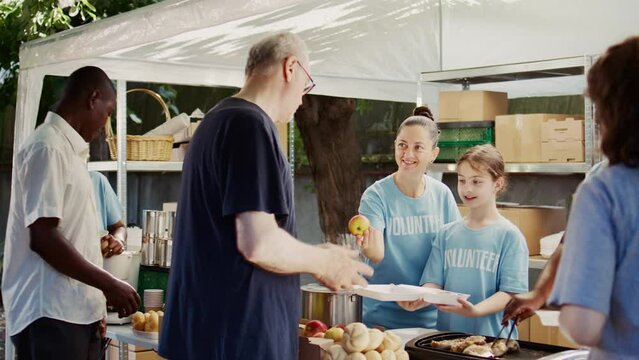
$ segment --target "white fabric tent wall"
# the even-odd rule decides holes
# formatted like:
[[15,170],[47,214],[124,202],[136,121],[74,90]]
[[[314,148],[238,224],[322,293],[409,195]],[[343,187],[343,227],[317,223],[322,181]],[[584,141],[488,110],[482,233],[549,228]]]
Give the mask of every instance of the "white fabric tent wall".
[[21,76],[16,117],[20,120],[15,147],[33,130],[44,74],[66,75],[82,65],[95,65],[104,69],[112,79],[210,86],[242,86],[243,68],[249,46],[268,32],[289,31],[297,33],[306,41],[311,57],[311,72],[317,84],[314,94],[413,102],[416,97],[420,69],[439,70],[439,11],[435,1],[387,0],[360,0],[254,1],[169,0],[22,45],[20,56]]
[[[25,44],[20,50],[20,68],[14,149],[18,148],[35,126],[44,75],[67,75],[82,65],[102,66],[112,79],[209,86],[242,86],[244,61],[250,44],[268,32],[288,30],[297,33],[306,40],[310,52],[312,73],[318,85],[313,94],[409,102],[424,102],[437,105],[437,87],[420,86],[418,82],[420,72],[521,62],[600,53],[608,46],[628,36],[639,34],[639,26],[635,14],[639,13],[639,2],[632,0],[420,0],[166,0],[159,3]],[[557,83],[557,93],[575,93],[584,82],[568,81],[568,86]],[[535,86],[525,86],[525,91],[513,92],[520,96],[535,95]],[[11,346],[7,341],[8,360]]]

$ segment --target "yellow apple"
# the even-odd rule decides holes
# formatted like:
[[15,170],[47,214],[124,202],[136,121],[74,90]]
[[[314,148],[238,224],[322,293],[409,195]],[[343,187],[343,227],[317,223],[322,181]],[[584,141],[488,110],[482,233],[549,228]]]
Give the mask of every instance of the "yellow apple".
[[352,217],[349,221],[348,225],[348,229],[350,233],[356,236],[360,236],[364,234],[365,231],[369,228],[370,224],[369,220],[364,216],[359,214]]
[[327,338],[334,340],[336,342],[340,342],[342,339],[344,332],[345,331],[341,328],[337,327],[333,327],[329,329],[324,333],[324,337]]

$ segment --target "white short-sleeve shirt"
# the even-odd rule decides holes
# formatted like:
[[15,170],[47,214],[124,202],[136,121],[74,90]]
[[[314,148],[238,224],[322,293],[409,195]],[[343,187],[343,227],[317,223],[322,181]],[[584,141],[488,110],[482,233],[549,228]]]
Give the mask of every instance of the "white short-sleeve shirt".
[[95,199],[85,160],[89,146],[78,133],[59,115],[49,111],[45,120],[26,141],[15,156],[11,198],[4,252],[4,269],[2,283],[2,290],[7,322],[7,331],[11,336],[16,335],[37,319],[45,317],[77,324],[90,324],[103,318],[106,314],[106,301],[101,291],[62,274],[55,270],[30,248],[30,237],[29,226],[39,218],[59,218],[58,230],[85,259],[102,268],[102,257],[100,248],[98,219],[96,214]]

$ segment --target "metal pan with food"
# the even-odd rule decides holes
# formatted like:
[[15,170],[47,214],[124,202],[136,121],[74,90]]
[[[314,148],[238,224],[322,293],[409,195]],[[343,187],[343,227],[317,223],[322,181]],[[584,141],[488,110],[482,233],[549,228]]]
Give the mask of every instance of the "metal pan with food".
[[458,332],[444,331],[421,336],[411,340],[406,345],[406,350],[409,354],[411,359],[419,360],[434,359],[479,359],[494,358],[532,360],[572,349],[564,347],[523,341],[501,339],[493,337],[481,336]]

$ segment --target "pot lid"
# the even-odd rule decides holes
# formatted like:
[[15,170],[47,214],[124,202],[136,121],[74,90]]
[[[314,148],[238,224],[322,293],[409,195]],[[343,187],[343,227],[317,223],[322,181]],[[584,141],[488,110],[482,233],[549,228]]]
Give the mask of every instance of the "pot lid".
[[322,285],[315,283],[305,285],[301,286],[301,290],[303,291],[319,293],[341,294],[352,294],[353,292],[354,291],[348,290],[343,290],[333,291],[326,287]]

